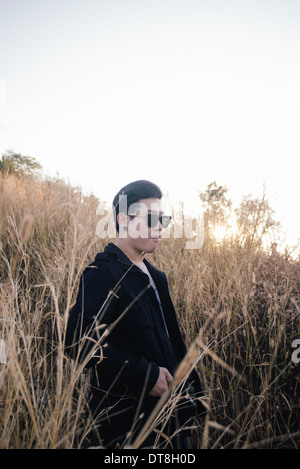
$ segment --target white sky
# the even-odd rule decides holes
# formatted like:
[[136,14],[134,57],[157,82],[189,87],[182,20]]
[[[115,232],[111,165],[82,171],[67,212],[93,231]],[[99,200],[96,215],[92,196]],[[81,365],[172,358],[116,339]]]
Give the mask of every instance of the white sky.
[[36,158],[43,166],[45,172],[53,177],[56,173],[109,202],[122,186],[136,179],[145,178],[155,182],[168,192],[172,200],[183,200],[187,206],[199,205],[198,193],[214,180],[228,187],[230,196],[239,203],[243,194],[261,195],[264,182],[268,198],[287,234],[290,244],[300,238],[299,198],[300,114],[300,0],[17,0],[0,0],[0,152],[10,149]]

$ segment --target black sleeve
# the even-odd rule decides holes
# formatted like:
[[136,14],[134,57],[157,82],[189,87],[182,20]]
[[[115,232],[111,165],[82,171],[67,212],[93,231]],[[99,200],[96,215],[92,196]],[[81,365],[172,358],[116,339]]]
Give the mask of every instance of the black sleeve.
[[156,383],[159,373],[158,366],[150,363],[143,357],[129,353],[121,349],[110,339],[110,335],[105,336],[105,327],[115,321],[120,313],[117,306],[117,291],[112,292],[116,283],[105,268],[90,265],[84,272],[81,279],[76,302],[70,312],[67,325],[65,340],[65,350],[73,359],[77,359],[82,362],[86,360],[86,366],[97,365],[98,373],[103,374],[106,382],[112,382],[117,377],[125,383],[130,390],[143,387],[147,377],[146,392],[150,391]]

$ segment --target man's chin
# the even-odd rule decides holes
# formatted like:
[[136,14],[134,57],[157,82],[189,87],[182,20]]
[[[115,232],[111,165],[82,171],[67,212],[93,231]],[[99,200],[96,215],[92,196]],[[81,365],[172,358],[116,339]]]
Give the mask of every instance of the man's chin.
[[160,238],[151,238],[152,243],[153,241],[153,246],[151,247],[151,251],[149,252],[154,252],[158,246],[160,242]]
[[150,238],[147,243],[147,247],[146,245],[144,251],[146,253],[150,253],[155,251],[158,246],[160,242],[160,238]]

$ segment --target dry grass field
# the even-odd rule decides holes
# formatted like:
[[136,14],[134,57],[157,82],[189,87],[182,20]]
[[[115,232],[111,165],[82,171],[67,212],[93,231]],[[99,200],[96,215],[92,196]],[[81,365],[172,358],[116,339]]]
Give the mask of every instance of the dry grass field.
[[[152,263],[166,272],[172,297],[187,345],[192,347],[190,364],[197,367],[202,382],[207,415],[194,429],[193,448],[300,448],[300,398],[300,365],[292,360],[292,342],[300,336],[300,263],[288,255],[264,251],[258,242],[243,243],[238,238],[232,239],[225,238],[218,244],[206,238],[202,248],[197,250],[185,249],[185,239],[163,239],[156,253],[148,257]],[[93,195],[84,196],[80,189],[72,187],[59,180],[42,180],[36,177],[0,176],[0,339],[5,345],[6,358],[0,365],[0,448],[80,448],[85,434],[93,425],[93,421],[84,418],[84,408],[88,393],[88,375],[83,366],[73,362],[64,353],[64,335],[68,312],[77,292],[79,279],[83,269],[109,241],[95,235],[98,201]]]

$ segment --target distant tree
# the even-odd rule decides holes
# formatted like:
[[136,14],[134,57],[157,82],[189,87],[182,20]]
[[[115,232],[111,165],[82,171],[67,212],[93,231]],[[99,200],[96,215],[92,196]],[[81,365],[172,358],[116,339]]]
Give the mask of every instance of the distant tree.
[[224,186],[216,185],[218,184],[214,181],[208,185],[205,191],[199,193],[199,197],[202,202],[204,206],[205,212],[205,216],[204,218],[206,235],[210,237],[212,232],[216,226],[222,225],[226,225],[229,215],[230,215],[232,202],[227,195],[228,189]]
[[250,195],[244,196],[242,201],[238,208],[235,211],[238,229],[239,229],[240,240],[245,243],[251,244],[255,241],[261,241],[266,235],[270,235],[281,225],[273,219],[275,211],[271,208],[264,192],[261,199],[257,198],[252,199]]
[[0,161],[0,171],[4,173],[13,173],[21,175],[37,175],[41,171],[42,167],[35,158],[28,156],[24,156],[19,153],[16,153],[12,151],[7,151],[2,155],[2,159]]

